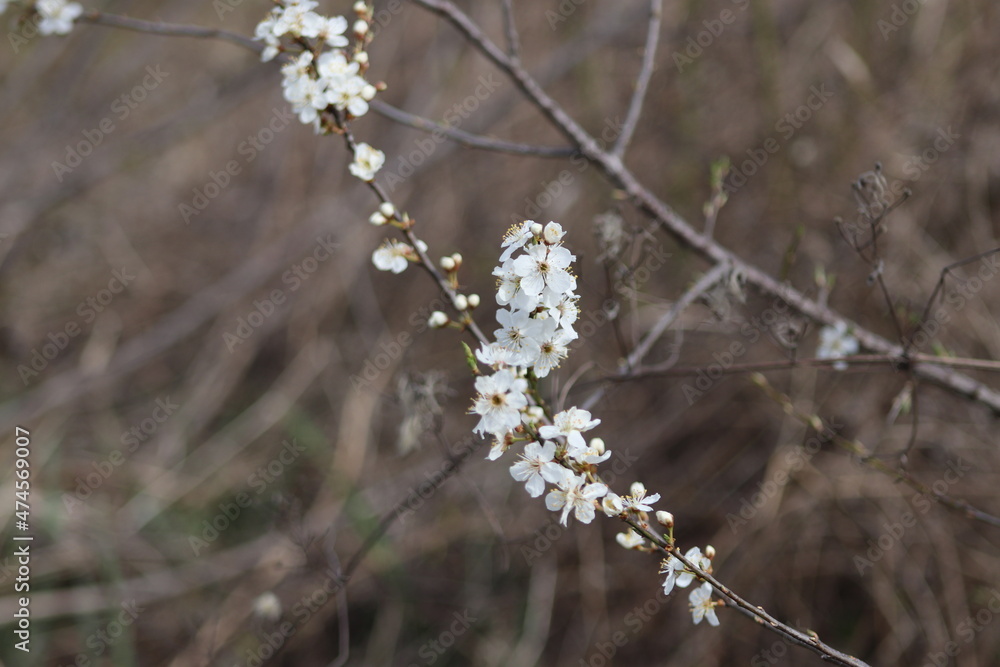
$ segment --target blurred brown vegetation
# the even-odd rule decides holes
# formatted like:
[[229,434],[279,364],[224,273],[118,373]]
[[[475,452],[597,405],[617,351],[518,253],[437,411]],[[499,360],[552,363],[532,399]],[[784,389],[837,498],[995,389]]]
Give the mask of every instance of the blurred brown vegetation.
[[[437,297],[433,283],[412,267],[400,277],[374,271],[369,255],[385,235],[365,221],[377,202],[347,170],[344,144],[292,121],[272,135],[262,132],[285,108],[276,67],[229,43],[152,36],[81,24],[66,38],[35,38],[2,59],[0,195],[4,425],[32,431],[32,664],[69,665],[81,653],[97,665],[242,664],[280,624],[254,612],[254,599],[272,590],[296,632],[267,664],[326,666],[336,658],[343,625],[336,601],[302,612],[329,567],[345,564],[389,509],[442,468],[443,456],[467,442],[472,384],[454,331],[429,332],[423,324]],[[666,3],[658,67],[628,162],[650,188],[690,220],[700,219],[713,160],[728,154],[738,167],[771,136],[781,145],[722,209],[714,235],[743,257],[815,296],[817,267],[836,279],[828,302],[845,316],[890,338],[896,336],[883,300],[866,282],[869,270],[846,246],[831,220],[856,216],[849,183],[876,162],[915,193],[892,217],[881,245],[886,280],[902,311],[918,315],[945,265],[1000,245],[1000,6],[987,0],[924,3],[896,30],[883,34],[897,3],[719,2]],[[947,665],[1000,665],[1000,615],[973,632],[964,620],[1000,600],[1000,532],[920,498],[829,444],[791,473],[788,458],[812,436],[738,374],[724,377],[691,406],[683,390],[694,378],[660,378],[615,385],[594,411],[608,447],[635,459],[614,490],[641,479],[675,515],[680,547],[715,545],[717,577],[757,605],[873,665],[925,665],[953,640],[960,651]],[[614,665],[819,665],[819,659],[726,609],[719,629],[692,625],[684,591],[662,604],[656,559],[615,546],[616,522],[561,527],[507,473],[513,454],[489,464],[481,447],[441,489],[391,527],[347,587],[350,665],[601,665],[600,647],[622,632]],[[569,182],[536,217],[561,221],[578,261],[584,321],[611,295],[619,300],[619,319],[582,340],[549,385],[556,398],[582,366],[565,404],[583,401],[640,335],[709,266],[655,230],[595,172],[575,162],[499,155],[443,143],[391,192],[436,256],[462,252],[464,289],[484,296],[479,321],[492,331],[492,269],[504,230],[567,169]],[[515,2],[525,65],[574,116],[595,133],[624,115],[641,55],[648,2]],[[371,45],[371,79],[389,83],[382,100],[437,121],[493,71],[451,27],[405,2]],[[909,469],[930,485],[961,460],[964,474],[947,492],[1000,514],[997,421],[985,409],[929,386],[917,387],[919,429]],[[889,459],[908,445],[914,414],[888,418],[907,378],[880,365],[835,372],[805,368],[769,374],[776,386]],[[739,326],[772,305],[752,292],[744,303],[720,293],[724,307],[692,306],[650,358],[707,367],[735,341],[748,343],[743,362],[788,358],[771,334],[747,342]],[[460,126],[469,132],[553,146],[565,142],[502,76],[499,87]],[[988,281],[938,333],[938,351],[1000,360],[1000,286]],[[252,32],[268,3],[245,1],[220,19],[210,2],[125,1],[95,7],[128,16]],[[371,114],[353,124],[356,135],[387,153],[386,178],[429,137]],[[593,218],[610,210],[622,216],[624,249],[604,267]],[[240,172],[187,224],[179,211],[231,160]],[[80,329],[42,370],[23,383],[19,370],[72,322]],[[674,61],[725,9],[735,18],[680,72]],[[106,118],[115,126],[69,174],[53,169]],[[500,2],[459,2],[500,44],[503,36]],[[807,101],[814,85],[832,96],[788,137],[778,123]],[[241,344],[225,337],[276,292],[284,299]],[[856,564],[908,511],[916,520],[861,574]],[[665,266],[631,289],[617,289],[653,250],[671,254]],[[336,244],[335,252],[297,282],[291,275],[317,247],[317,237]],[[121,102],[147,75],[149,66],[167,74],[122,116]],[[948,127],[959,136],[931,162],[913,163]],[[132,599],[143,610],[111,642],[102,640]],[[420,411],[420,436],[401,450],[400,427]],[[6,569],[2,623],[10,623],[14,602]],[[818,333],[812,327],[800,343],[799,356],[813,356]],[[119,294],[110,291],[115,270],[135,276]],[[205,525],[238,511],[215,539]],[[327,13],[347,13],[350,2],[323,2]],[[4,476],[3,503],[13,498],[13,476]],[[27,664],[4,640],[9,664]],[[792,479],[770,493],[778,472]]]

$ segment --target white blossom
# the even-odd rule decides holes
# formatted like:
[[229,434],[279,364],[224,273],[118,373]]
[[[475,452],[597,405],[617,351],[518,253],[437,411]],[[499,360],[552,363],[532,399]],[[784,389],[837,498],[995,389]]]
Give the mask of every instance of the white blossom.
[[[35,8],[41,19],[38,25],[38,30],[41,35],[48,35],[57,34],[64,35],[70,33],[74,22],[83,12],[83,8],[79,3],[62,0],[38,0],[35,4]],[[1,14],[3,8],[0,8]]]
[[586,479],[584,475],[570,475],[558,483],[558,487],[550,492],[546,497],[546,507],[552,511],[563,511],[560,521],[563,525],[567,525],[567,519],[570,511],[574,511],[575,517],[583,523],[590,523],[595,515],[594,501],[607,493],[607,486],[601,483],[586,484]]
[[715,611],[715,604],[712,598],[713,587],[707,582],[692,591],[689,598],[694,624],[699,624],[703,619],[707,619],[710,624],[717,627],[720,623]]
[[573,475],[570,471],[554,461],[555,447],[554,443],[547,443],[543,446],[536,442],[531,442],[525,448],[524,453],[520,455],[521,460],[513,465],[510,470],[512,476],[515,480],[526,482],[526,489],[532,497],[539,497],[545,490],[545,481],[556,484]]
[[583,437],[582,433],[593,428],[601,423],[601,419],[592,419],[589,411],[579,409],[574,406],[569,409],[556,414],[553,419],[553,425],[542,426],[538,432],[543,438],[550,439],[560,436],[566,437],[568,447],[571,452],[581,453],[586,450],[586,443]]
[[546,285],[559,294],[576,288],[576,279],[566,270],[576,257],[562,246],[533,245],[527,249],[526,254],[515,259],[513,265],[514,273],[521,277],[520,288],[530,296],[540,296]]
[[[817,352],[817,357],[821,359],[835,359],[849,356],[857,353],[859,349],[859,344],[856,338],[848,333],[847,324],[843,321],[838,321],[834,327],[827,326],[820,330],[820,345]],[[838,361],[833,364],[834,369],[841,371],[847,369],[848,365],[846,361]]]
[[481,416],[480,421],[473,431],[481,434],[486,432],[501,438],[520,424],[520,410],[528,404],[523,392],[527,390],[527,381],[522,378],[516,378],[509,370],[501,370],[490,376],[481,376],[476,379],[475,387],[479,394],[474,403],[472,412]]
[[414,252],[412,247],[407,244],[394,240],[388,240],[373,253],[372,258],[373,263],[379,270],[388,271],[398,274],[404,271],[408,265],[408,257],[413,256]]
[[349,167],[351,174],[365,181],[372,181],[385,162],[385,155],[380,151],[371,147],[366,143],[360,143],[356,145],[354,160]]
[[515,252],[524,246],[531,237],[531,227],[535,222],[526,219],[520,226],[516,225],[511,227],[505,235],[501,247],[505,249],[500,257],[501,264],[506,263],[512,255]]
[[639,534],[635,532],[633,528],[630,527],[626,533],[618,533],[616,536],[616,540],[619,545],[626,549],[633,549],[645,545],[645,539]]

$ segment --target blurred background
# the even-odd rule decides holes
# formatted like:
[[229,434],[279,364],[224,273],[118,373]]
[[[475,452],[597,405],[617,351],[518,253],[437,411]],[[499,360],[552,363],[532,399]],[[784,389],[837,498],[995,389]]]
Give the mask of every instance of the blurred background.
[[[428,331],[424,321],[439,304],[434,284],[413,267],[400,277],[375,271],[369,256],[387,234],[366,222],[378,202],[350,173],[342,140],[317,136],[287,113],[277,65],[225,42],[160,37],[79,23],[66,38],[24,37],[13,8],[2,17],[8,38],[0,64],[0,280],[4,469],[13,470],[15,425],[31,432],[31,655],[12,649],[14,516],[4,524],[2,655],[10,665],[329,665],[349,646],[348,665],[819,665],[821,660],[729,610],[719,610],[722,627],[692,626],[685,590],[663,599],[657,558],[617,547],[618,522],[561,525],[507,473],[515,453],[491,463],[470,437],[472,383],[455,331]],[[379,177],[436,257],[461,252],[463,290],[483,296],[478,321],[493,330],[493,269],[505,229],[523,218],[560,221],[577,259],[583,337],[546,386],[556,404],[577,405],[602,386],[607,393],[594,408],[618,494],[639,479],[675,514],[680,547],[714,545],[716,576],[755,605],[874,665],[1000,665],[1000,529],[956,514],[873,471],[796,423],[738,372],[698,386],[696,375],[601,383],[654,321],[710,266],[655,228],[582,160],[514,157],[460,147],[370,113],[353,124],[355,135],[388,155]],[[665,3],[658,65],[627,163],[647,186],[700,229],[713,161],[729,155],[733,190],[714,227],[719,242],[876,333],[896,337],[884,298],[866,283],[871,268],[848,247],[832,220],[858,218],[850,183],[880,160],[890,187],[914,193],[891,217],[879,245],[886,280],[902,320],[918,318],[944,267],[1000,245],[1000,6],[987,0],[906,2],[696,1]],[[556,147],[567,143],[452,27],[410,4],[378,1],[369,79],[389,84],[380,99],[417,115],[482,135]],[[636,0],[515,1],[524,64],[593,135],[617,136],[640,63],[650,7]],[[919,427],[908,467],[923,483],[1000,515],[1000,443],[996,415],[932,386],[915,387]],[[796,326],[766,296],[720,287],[689,309],[652,351],[647,361],[708,369],[739,341],[742,363],[815,356],[819,332],[807,326],[793,351],[784,332]],[[774,385],[892,463],[910,441],[914,420],[909,379],[883,366],[854,366],[843,372],[804,367],[768,374]],[[956,271],[940,328],[922,352],[1000,359],[1000,286],[979,261]],[[86,6],[135,18],[218,27],[250,35],[271,4],[259,0],[207,2],[140,0]],[[393,508],[410,500],[356,569],[343,596],[328,585]],[[502,45],[501,2],[457,2]],[[349,14],[351,2],[322,0],[324,14]],[[449,456],[458,456],[461,468],[436,490]],[[0,498],[12,503],[15,476],[3,474]]]

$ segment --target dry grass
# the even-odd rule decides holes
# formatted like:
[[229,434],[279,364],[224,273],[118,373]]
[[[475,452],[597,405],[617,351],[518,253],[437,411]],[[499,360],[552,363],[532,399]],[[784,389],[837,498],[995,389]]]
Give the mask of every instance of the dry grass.
[[[437,296],[432,283],[412,269],[401,277],[375,272],[368,257],[383,235],[365,222],[375,201],[347,172],[344,146],[292,121],[250,162],[239,146],[283,109],[276,68],[227,43],[155,37],[83,25],[66,38],[35,38],[2,63],[0,184],[5,430],[21,425],[32,431],[32,664],[69,665],[79,653],[100,665],[240,665],[279,624],[253,615],[253,600],[273,590],[296,631],[269,664],[327,665],[337,656],[340,619],[335,601],[304,611],[328,567],[353,555],[382,515],[442,467],[443,455],[464,441],[475,421],[465,414],[472,386],[454,332],[427,332],[423,324]],[[893,3],[720,2],[667,3],[659,64],[628,163],[654,191],[692,220],[710,195],[708,168],[722,154],[738,164],[773,136],[781,146],[723,209],[714,234],[743,257],[776,275],[801,229],[786,278],[814,296],[817,266],[836,278],[830,305],[888,338],[895,334],[883,301],[831,220],[855,215],[849,183],[878,160],[915,195],[893,215],[882,246],[886,280],[898,304],[918,314],[944,266],[1000,244],[999,6],[992,2],[929,2],[885,39],[877,22],[890,19]],[[677,377],[615,385],[595,410],[608,446],[635,459],[615,487],[641,479],[675,515],[680,546],[715,545],[717,577],[773,614],[874,665],[923,665],[954,640],[959,651],[947,665],[1000,665],[1000,616],[973,632],[964,619],[1000,603],[1000,533],[920,498],[828,444],[794,471],[789,462],[811,436],[738,373],[720,381],[691,406]],[[614,546],[615,524],[561,527],[480,449],[454,478],[395,525],[368,556],[348,587],[351,664],[602,665],[599,649],[621,632],[615,665],[819,664],[820,660],[730,612],[721,612],[723,628],[691,627],[685,596],[661,605],[656,560]],[[437,255],[461,251],[466,288],[485,297],[480,320],[489,331],[493,268],[503,230],[566,169],[572,179],[537,218],[560,220],[577,255],[585,320],[610,295],[591,220],[610,209],[620,210],[627,233],[622,259],[635,267],[654,249],[672,257],[621,304],[620,332],[605,324],[579,344],[550,387],[556,397],[579,366],[590,365],[566,400],[582,401],[621,354],[708,266],[648,226],[595,172],[570,161],[514,158],[442,144],[392,192]],[[550,30],[558,2],[516,3],[526,64],[570,112],[594,132],[624,113],[643,44],[645,2],[586,2]],[[435,120],[472,93],[489,68],[451,28],[405,3],[372,46],[372,78],[388,81],[385,101]],[[963,399],[920,385],[919,430],[909,469],[928,484],[944,479],[950,462],[968,466],[948,492],[999,515],[1000,451],[996,418]],[[914,416],[886,419],[907,378],[879,366],[840,373],[806,368],[769,374],[776,386],[883,455],[905,448]],[[772,305],[752,293],[721,318],[704,304],[692,307],[651,357],[665,361],[678,344],[681,365],[707,366],[735,340],[748,344],[743,362],[783,359],[787,353],[766,333],[747,341],[739,325]],[[958,356],[1000,360],[1000,286],[988,280],[939,333],[940,346]],[[564,142],[505,80],[460,129],[556,146]],[[251,32],[267,3],[245,2],[220,21],[209,2],[103,2],[102,11]],[[355,123],[355,134],[386,151],[390,173],[428,137],[371,115]],[[399,424],[427,406],[400,389],[429,384],[441,391],[417,446],[400,453]],[[680,73],[671,55],[729,8],[736,20]],[[241,170],[189,225],[177,210],[232,159]],[[115,127],[77,168],[57,179],[52,165],[107,117]],[[72,321],[81,332],[25,384],[17,371]],[[287,299],[232,351],[225,336],[276,290]],[[812,86],[825,86],[832,96],[787,139],[776,124],[808,100]],[[855,561],[908,511],[915,523],[860,575]],[[168,74],[124,119],[113,102],[142,82],[148,65]],[[316,247],[318,236],[338,245],[305,281],[282,279]],[[498,41],[503,37],[499,2],[461,3]],[[924,172],[909,162],[949,127],[959,136]],[[781,472],[792,478],[733,530],[731,519]],[[98,638],[132,599],[143,610],[109,646]],[[93,317],[87,307],[122,269],[135,278]],[[247,507],[211,542],[203,526],[245,498]],[[82,479],[121,460],[85,499],[67,504]],[[476,618],[440,655],[427,642],[446,640],[458,613]],[[159,401],[178,405],[163,422],[150,421]],[[370,363],[385,367],[364,384],[350,381]],[[812,356],[818,333],[812,328],[801,343],[800,356]],[[16,603],[8,587],[0,620],[9,624]],[[5,639],[2,654],[13,664],[26,664]],[[2,502],[13,497],[13,476],[4,476]],[[133,447],[127,433],[154,431]]]

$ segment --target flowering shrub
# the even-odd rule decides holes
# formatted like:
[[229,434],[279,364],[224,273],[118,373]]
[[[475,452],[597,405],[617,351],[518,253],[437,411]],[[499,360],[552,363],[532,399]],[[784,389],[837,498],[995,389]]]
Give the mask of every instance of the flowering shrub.
[[[321,140],[341,142],[349,157],[344,166],[358,192],[374,196],[374,204],[355,216],[390,236],[383,241],[362,244],[359,256],[370,259],[374,269],[411,279],[416,274],[429,278],[441,296],[429,307],[415,311],[409,322],[414,329],[382,342],[377,364],[365,359],[365,364],[380,371],[395,367],[415,335],[427,329],[455,331],[472,342],[465,355],[473,380],[463,379],[463,405],[471,405],[461,418],[464,431],[489,444],[485,458],[493,463],[502,459],[508,471],[492,479],[521,483],[530,498],[542,500],[554,528],[594,536],[607,518],[622,523],[614,541],[652,575],[658,575],[663,596],[674,596],[678,589],[687,589],[687,608],[695,625],[722,626],[720,632],[733,633],[739,616],[746,615],[764,629],[778,634],[782,646],[800,645],[833,664],[859,666],[865,663],[826,644],[813,631],[801,630],[769,614],[760,603],[744,599],[727,578],[749,567],[747,561],[763,562],[762,570],[773,570],[773,563],[754,556],[753,537],[724,544],[712,537],[722,556],[711,546],[688,546],[688,535],[695,533],[685,515],[693,511],[680,503],[699,480],[681,480],[692,485],[687,489],[676,483],[651,484],[656,493],[637,481],[617,489],[623,474],[608,472],[629,441],[617,427],[605,399],[613,383],[637,382],[653,377],[698,377],[698,396],[711,390],[725,376],[750,377],[745,387],[779,406],[782,415],[816,437],[817,446],[803,445],[782,458],[777,447],[758,489],[735,501],[743,481],[725,477],[728,462],[716,462],[711,473],[718,475],[727,495],[716,502],[739,506],[740,518],[729,524],[734,534],[754,517],[767,515],[768,503],[801,482],[817,461],[812,458],[822,449],[847,451],[851,465],[856,462],[915,493],[913,507],[951,511],[976,525],[996,527],[1000,522],[995,516],[957,495],[951,487],[969,471],[961,462],[950,464],[945,478],[925,483],[907,467],[912,454],[925,445],[925,433],[919,433],[919,394],[927,385],[973,403],[979,409],[1000,414],[1000,396],[981,377],[964,374],[966,370],[988,373],[998,367],[991,359],[960,359],[937,343],[933,354],[920,348],[955,314],[942,307],[943,302],[961,311],[993,277],[990,268],[1000,254],[992,249],[944,267],[922,311],[897,298],[886,250],[890,233],[887,219],[910,195],[908,190],[889,184],[880,164],[852,184],[858,217],[856,223],[837,222],[846,249],[862,262],[868,278],[865,282],[885,305],[885,318],[896,334],[887,339],[829,306],[833,283],[821,268],[812,273],[815,283],[800,291],[794,288],[797,241],[788,248],[779,279],[742,258],[713,237],[716,221],[733,191],[727,183],[729,160],[719,160],[710,169],[709,198],[703,209],[704,225],[696,229],[646,187],[626,163],[625,154],[637,130],[639,114],[654,71],[662,8],[654,1],[647,18],[649,29],[643,62],[624,121],[614,118],[599,134],[586,132],[536,81],[522,63],[511,2],[499,3],[505,21],[507,48],[499,48],[468,14],[446,0],[411,0],[414,4],[446,19],[539,110],[557,127],[568,146],[533,146],[475,134],[470,127],[458,128],[467,117],[466,109],[483,101],[478,92],[444,114],[445,123],[435,123],[389,106],[381,94],[388,84],[369,80],[369,45],[383,25],[377,6],[355,1],[350,16],[328,16],[315,0],[278,0],[256,24],[252,39],[231,32],[148,22],[103,13],[66,0],[39,0],[35,2],[0,2],[0,11],[15,8],[22,23],[33,21],[42,35],[67,35],[75,25],[90,23],[122,27],[158,34],[224,38],[252,49],[275,71],[274,82],[292,111],[286,124],[296,118]],[[395,181],[390,191],[384,169],[398,158],[406,166],[429,158],[446,139],[477,148],[517,155],[567,158],[578,173],[565,172],[543,184],[544,194],[552,200],[562,192],[584,189],[574,180],[590,168],[610,181],[614,209],[596,218],[598,251],[609,298],[599,307],[585,303],[589,286],[600,282],[578,269],[587,257],[577,220],[557,215],[563,224],[520,219],[532,216],[542,221],[542,196],[524,201],[539,214],[526,212],[498,243],[490,235],[487,268],[499,252],[499,259],[491,270],[483,267],[483,248],[462,247],[464,254],[455,252],[431,262],[431,226],[423,214],[424,203],[414,198],[412,215],[394,198]],[[763,372],[795,370],[808,367],[831,372],[826,377],[845,382],[873,368],[891,368],[905,378],[892,401],[886,427],[902,416],[912,415],[912,430],[903,449],[885,455],[885,443],[869,446],[862,441],[870,436],[861,430],[857,439],[845,437],[837,420],[821,418],[815,409],[777,389],[764,377]],[[387,512],[376,530],[367,535],[355,555],[342,566],[332,545],[316,549],[310,534],[301,538],[308,563],[323,562],[326,569],[321,587],[296,598],[301,601],[286,614],[280,598],[290,598],[295,583],[290,577],[272,585],[275,592],[262,593],[248,610],[263,627],[269,650],[275,650],[273,625],[293,615],[303,625],[330,599],[338,599],[341,622],[348,616],[345,589],[360,562],[393,522],[404,521],[410,511],[418,511],[468,458],[449,448],[440,473],[430,476]],[[662,230],[670,234],[679,247],[706,262],[710,267],[676,298],[650,300],[663,308],[641,311],[636,307],[654,269],[636,258],[655,252],[659,268],[670,254],[642,246]],[[414,449],[423,431],[436,433],[443,444],[444,401],[439,401],[439,377],[417,381],[399,374],[397,393],[404,414],[397,449],[400,458]],[[253,301],[253,312],[236,315],[237,335],[229,339],[242,342],[279,321],[272,318],[287,296],[308,280],[314,266],[330,257],[332,245],[327,239],[321,248],[286,272],[289,293],[274,288],[265,299]],[[433,133],[408,162],[394,153],[385,135],[370,135],[384,151],[356,138],[354,121],[377,112],[395,121]],[[206,472],[191,464],[190,479],[150,484],[156,503],[131,502],[128,520],[150,522],[158,510],[149,507],[165,503],[172,491],[188,489],[207,478],[227,460],[213,452],[200,460]],[[595,311],[614,332],[619,347],[595,362],[565,370],[571,349],[594,345],[586,326],[594,326]],[[723,352],[714,352],[711,366],[683,366],[677,362],[684,353],[682,338],[692,332],[731,336]],[[196,556],[243,512],[251,512],[252,500],[244,494],[219,505],[220,511],[190,544],[199,544]],[[303,353],[290,368],[287,383],[261,401],[260,420],[267,421],[277,404],[294,402],[286,398],[319,363]],[[912,516],[890,524],[873,542],[859,574],[863,576],[896,544],[904,544],[905,529],[917,524]],[[100,353],[111,334],[97,329],[80,362],[80,379],[62,383],[52,396],[65,396],[63,387],[84,387],[92,370],[107,362]],[[253,491],[267,490],[277,477],[272,470],[281,470],[302,453],[293,439],[280,455],[251,475]],[[485,328],[492,336],[483,333],[480,296],[467,287],[493,280],[496,324]],[[747,151],[750,158],[739,170],[747,178],[782,147],[771,137],[760,148]],[[97,477],[81,487],[88,494],[102,484],[124,459],[118,453],[94,465]],[[851,70],[854,80],[865,79],[856,59],[843,45],[829,48],[838,68]],[[743,357],[751,343],[769,340],[782,356],[778,360],[752,361]],[[960,292],[950,290],[949,283],[959,269],[978,264],[979,286],[962,280]],[[819,114],[820,109],[807,102],[778,125],[789,128]],[[675,343],[659,362],[648,360],[666,331],[676,332]],[[217,195],[239,172],[238,163],[222,172],[210,172]],[[811,153],[805,131],[790,146],[791,159],[805,161]],[[716,413],[734,424],[722,423],[720,431],[737,424],[741,397],[731,397],[733,405]],[[153,335],[147,349],[126,347],[125,367],[163,343]],[[586,401],[571,391],[582,376],[599,387]],[[749,309],[757,296],[770,301],[760,317],[741,319],[739,313]],[[183,312],[188,317],[203,310],[202,303],[223,303],[226,299],[215,292]],[[340,438],[361,450],[359,433],[343,427]],[[212,640],[203,639],[191,654],[215,656]],[[67,329],[47,336],[53,346],[63,350],[62,340],[72,336]],[[433,663],[441,654],[436,641],[420,653]],[[621,312],[631,307],[633,332],[623,331]],[[461,356],[453,338],[443,335],[437,338],[452,346],[456,361]],[[640,215],[648,226],[628,228],[628,219]],[[212,442],[214,449],[225,450],[228,433]],[[263,647],[251,655],[246,663],[263,661]],[[89,129],[84,136],[95,146],[99,141]],[[800,350],[816,350],[812,358],[802,358]],[[675,513],[683,519],[675,537]],[[220,293],[228,294],[232,282],[221,285]],[[351,297],[366,302],[361,288]],[[343,357],[352,358],[355,350],[345,347]],[[18,208],[3,209],[17,220]],[[494,515],[503,512],[492,506],[486,514]],[[138,433],[155,432],[159,418],[153,426]],[[650,478],[644,474],[629,474],[628,481],[639,477]],[[364,383],[347,383],[357,392]],[[341,626],[339,636],[346,642],[347,631]],[[363,412],[359,398],[351,408]],[[38,355],[42,362],[59,355]],[[798,389],[798,376],[788,386]],[[694,310],[702,308],[700,324]],[[169,437],[180,443],[181,438],[172,432]],[[340,479],[320,483],[335,486]],[[232,2],[221,5],[232,12]],[[735,616],[722,609],[741,611]],[[773,573],[780,582],[784,572]],[[657,509],[658,503],[674,510]],[[433,193],[446,198],[450,192]],[[394,83],[391,70],[386,79]],[[518,657],[532,652],[525,648]],[[500,214],[490,224],[505,218]],[[379,499],[389,496],[380,490]]]

